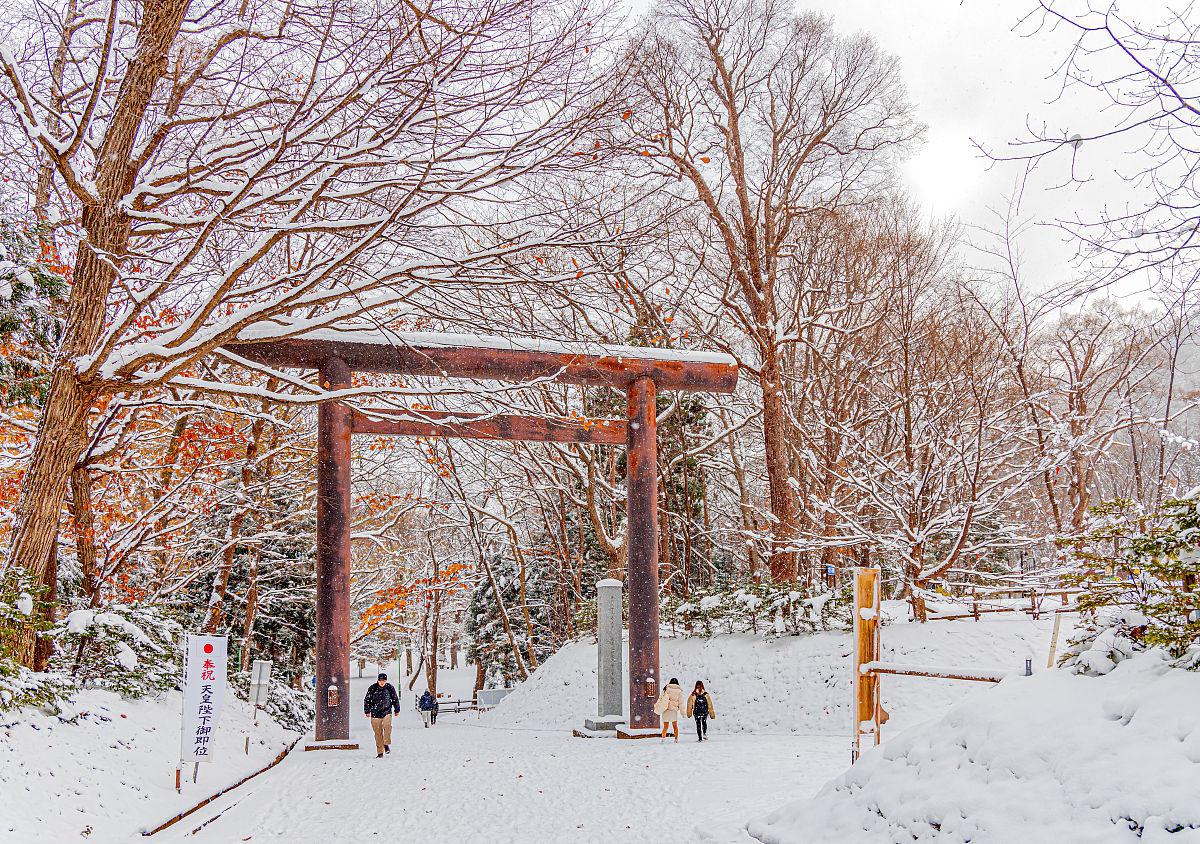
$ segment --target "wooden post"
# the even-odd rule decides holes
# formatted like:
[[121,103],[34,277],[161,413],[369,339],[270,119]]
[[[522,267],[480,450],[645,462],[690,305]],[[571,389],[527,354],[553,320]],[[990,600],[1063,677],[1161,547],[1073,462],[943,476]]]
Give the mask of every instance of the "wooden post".
[[[316,713],[315,738],[317,742],[349,739],[350,709],[348,679],[350,620],[350,531],[351,527],[350,480],[351,409],[339,402],[325,401],[318,408],[318,450],[316,520]],[[351,371],[341,359],[331,358],[321,366],[321,383],[325,390],[341,390],[351,387]]]
[[633,382],[628,391],[627,470],[627,581],[629,593],[629,726],[634,729],[659,727],[659,716],[652,710],[660,688],[659,665],[658,499],[657,490],[656,417],[655,383],[651,378],[643,377]]
[[1036,589],[1032,589],[1030,592],[1031,608],[1032,615],[1035,620],[1040,618],[1040,603],[1037,597]]
[[861,667],[865,664],[878,661],[880,657],[880,610],[879,569],[859,567],[855,569],[854,596],[854,640],[855,644],[852,685],[854,690],[853,716],[854,720],[852,762],[856,761],[861,751],[861,739],[864,734],[874,735],[874,744],[880,744],[879,679],[874,673],[861,671]]

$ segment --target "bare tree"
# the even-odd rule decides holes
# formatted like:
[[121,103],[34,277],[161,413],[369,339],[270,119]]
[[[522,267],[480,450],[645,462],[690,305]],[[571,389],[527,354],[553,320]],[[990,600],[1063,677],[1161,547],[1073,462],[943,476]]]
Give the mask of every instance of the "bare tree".
[[670,178],[665,187],[694,208],[699,237],[693,256],[711,283],[712,323],[717,341],[732,351],[759,388],[771,515],[770,570],[776,580],[789,580],[801,575],[797,548],[804,505],[797,490],[801,467],[790,458],[789,383],[787,375],[781,281],[800,223],[807,216],[847,207],[887,182],[893,154],[917,137],[894,60],[880,52],[866,36],[837,36],[829,21],[812,15],[796,15],[780,2],[753,3],[742,0],[674,0],[661,6],[632,50],[638,96],[630,115],[636,156]]
[[[1050,116],[1031,124],[1031,131],[1004,150],[983,149],[989,157],[1048,168],[1055,162],[1067,168],[1066,184],[1086,183],[1110,168],[1113,159],[1123,159],[1116,174],[1124,182],[1127,201],[1113,204],[1095,216],[1058,220],[1059,224],[1078,238],[1096,265],[1083,289],[1092,290],[1148,268],[1176,268],[1190,276],[1195,272],[1200,217],[1194,200],[1200,169],[1200,87],[1200,74],[1193,56],[1200,45],[1200,26],[1191,3],[1123,4],[1110,0],[1096,4],[1067,3],[1062,0],[1041,0],[1025,19],[1030,37],[1066,39],[1066,53],[1055,69],[1062,83],[1058,104],[1069,104],[1087,122],[1064,125],[1066,118]],[[1077,293],[1082,285],[1074,284],[1069,292]]]
[[196,385],[194,365],[224,342],[280,336],[388,307],[391,315],[421,307],[422,296],[441,285],[489,273],[503,258],[532,245],[520,236],[501,242],[471,236],[472,225],[496,222],[498,201],[519,199],[523,179],[550,166],[584,166],[568,154],[608,105],[602,66],[589,55],[603,34],[589,29],[586,8],[513,0],[481,6],[459,5],[438,14],[407,1],[247,4],[230,0],[168,0],[149,4],[71,0],[69,10],[39,5],[47,32],[64,26],[60,36],[0,50],[9,131],[20,131],[39,159],[52,165],[54,189],[64,198],[58,236],[74,263],[67,322],[17,512],[17,525],[5,566],[17,564],[44,580],[68,477],[87,446],[89,417],[104,396],[156,389],[167,381]]

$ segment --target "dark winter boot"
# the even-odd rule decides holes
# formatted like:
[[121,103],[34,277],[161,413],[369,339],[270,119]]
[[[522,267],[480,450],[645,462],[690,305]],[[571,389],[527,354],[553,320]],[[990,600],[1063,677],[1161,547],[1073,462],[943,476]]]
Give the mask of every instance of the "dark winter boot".
[[390,755],[390,745],[385,745],[384,748],[385,753],[389,753]]

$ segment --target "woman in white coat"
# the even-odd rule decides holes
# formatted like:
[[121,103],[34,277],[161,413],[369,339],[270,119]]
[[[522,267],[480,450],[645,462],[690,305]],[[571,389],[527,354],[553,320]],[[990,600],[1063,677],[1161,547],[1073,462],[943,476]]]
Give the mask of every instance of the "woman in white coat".
[[654,707],[655,712],[660,715],[662,722],[662,729],[661,740],[665,740],[668,730],[668,726],[673,724],[675,742],[679,741],[679,721],[685,701],[683,691],[676,678],[672,678],[669,683],[664,689]]

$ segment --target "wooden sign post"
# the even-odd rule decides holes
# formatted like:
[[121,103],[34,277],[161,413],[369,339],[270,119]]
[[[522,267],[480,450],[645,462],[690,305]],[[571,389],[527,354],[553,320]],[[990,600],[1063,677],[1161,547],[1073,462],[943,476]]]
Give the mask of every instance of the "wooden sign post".
[[880,597],[879,568],[855,568],[853,625],[855,646],[852,684],[854,695],[853,715],[854,719],[852,763],[860,756],[863,735],[873,736],[874,745],[880,744],[879,680],[874,672],[862,668],[878,661],[880,656]]

